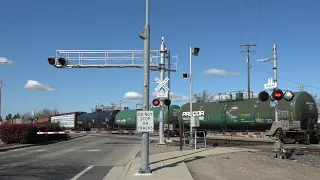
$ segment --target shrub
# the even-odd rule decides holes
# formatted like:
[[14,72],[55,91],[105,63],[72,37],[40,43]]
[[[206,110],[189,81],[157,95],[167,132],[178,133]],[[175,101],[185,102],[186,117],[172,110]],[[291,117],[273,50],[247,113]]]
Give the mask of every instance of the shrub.
[[54,135],[38,135],[37,132],[42,131],[42,132],[51,131],[61,131],[61,129],[59,126],[48,124],[6,124],[4,125],[0,125],[0,137],[3,142],[8,144],[13,143],[37,143],[50,141],[57,140],[64,140],[69,138],[69,136],[60,134]]

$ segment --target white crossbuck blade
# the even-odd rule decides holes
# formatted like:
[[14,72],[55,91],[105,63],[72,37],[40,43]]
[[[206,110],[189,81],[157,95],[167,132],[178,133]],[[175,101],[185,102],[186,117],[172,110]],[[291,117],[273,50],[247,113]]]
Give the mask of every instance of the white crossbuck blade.
[[156,77],[155,79],[156,83],[160,84],[155,88],[155,91],[159,91],[161,88],[165,90],[165,91],[169,91],[169,88],[165,85],[169,80],[169,78],[167,77],[162,81],[160,80]]

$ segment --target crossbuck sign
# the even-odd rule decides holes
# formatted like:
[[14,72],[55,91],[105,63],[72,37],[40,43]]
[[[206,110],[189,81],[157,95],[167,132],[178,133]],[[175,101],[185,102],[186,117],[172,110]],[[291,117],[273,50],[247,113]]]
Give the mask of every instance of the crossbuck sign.
[[166,84],[169,80],[169,78],[167,77],[162,81],[158,78],[157,77],[154,79],[157,84],[158,82],[158,86],[155,89],[155,90],[157,93],[157,97],[160,98],[164,98],[168,97],[169,88],[166,85]]

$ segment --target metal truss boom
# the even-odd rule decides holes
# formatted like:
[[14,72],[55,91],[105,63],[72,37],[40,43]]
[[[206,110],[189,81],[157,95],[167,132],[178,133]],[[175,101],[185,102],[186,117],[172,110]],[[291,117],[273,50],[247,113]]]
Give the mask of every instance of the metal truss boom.
[[[67,65],[63,66],[59,64],[56,64],[55,67],[60,68],[143,68],[144,54],[144,50],[56,50],[56,58],[62,57],[69,61]],[[159,71],[161,65],[160,62],[160,50],[150,50],[150,71]],[[167,71],[172,71],[176,72],[177,70],[178,56],[172,56],[171,59],[170,69],[168,68],[164,69]]]

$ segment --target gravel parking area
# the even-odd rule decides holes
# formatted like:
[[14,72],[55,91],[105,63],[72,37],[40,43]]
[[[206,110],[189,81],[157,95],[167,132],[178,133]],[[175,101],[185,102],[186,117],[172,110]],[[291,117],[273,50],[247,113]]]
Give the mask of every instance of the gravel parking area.
[[282,160],[274,159],[271,154],[263,154],[259,153],[247,152],[239,152],[235,153],[229,153],[210,156],[195,160],[194,161],[186,162],[188,168],[192,175],[195,180],[271,180],[291,180],[295,179],[304,180],[316,180],[320,179],[320,168],[315,166],[308,165],[308,163],[298,163],[297,161],[287,160]]

